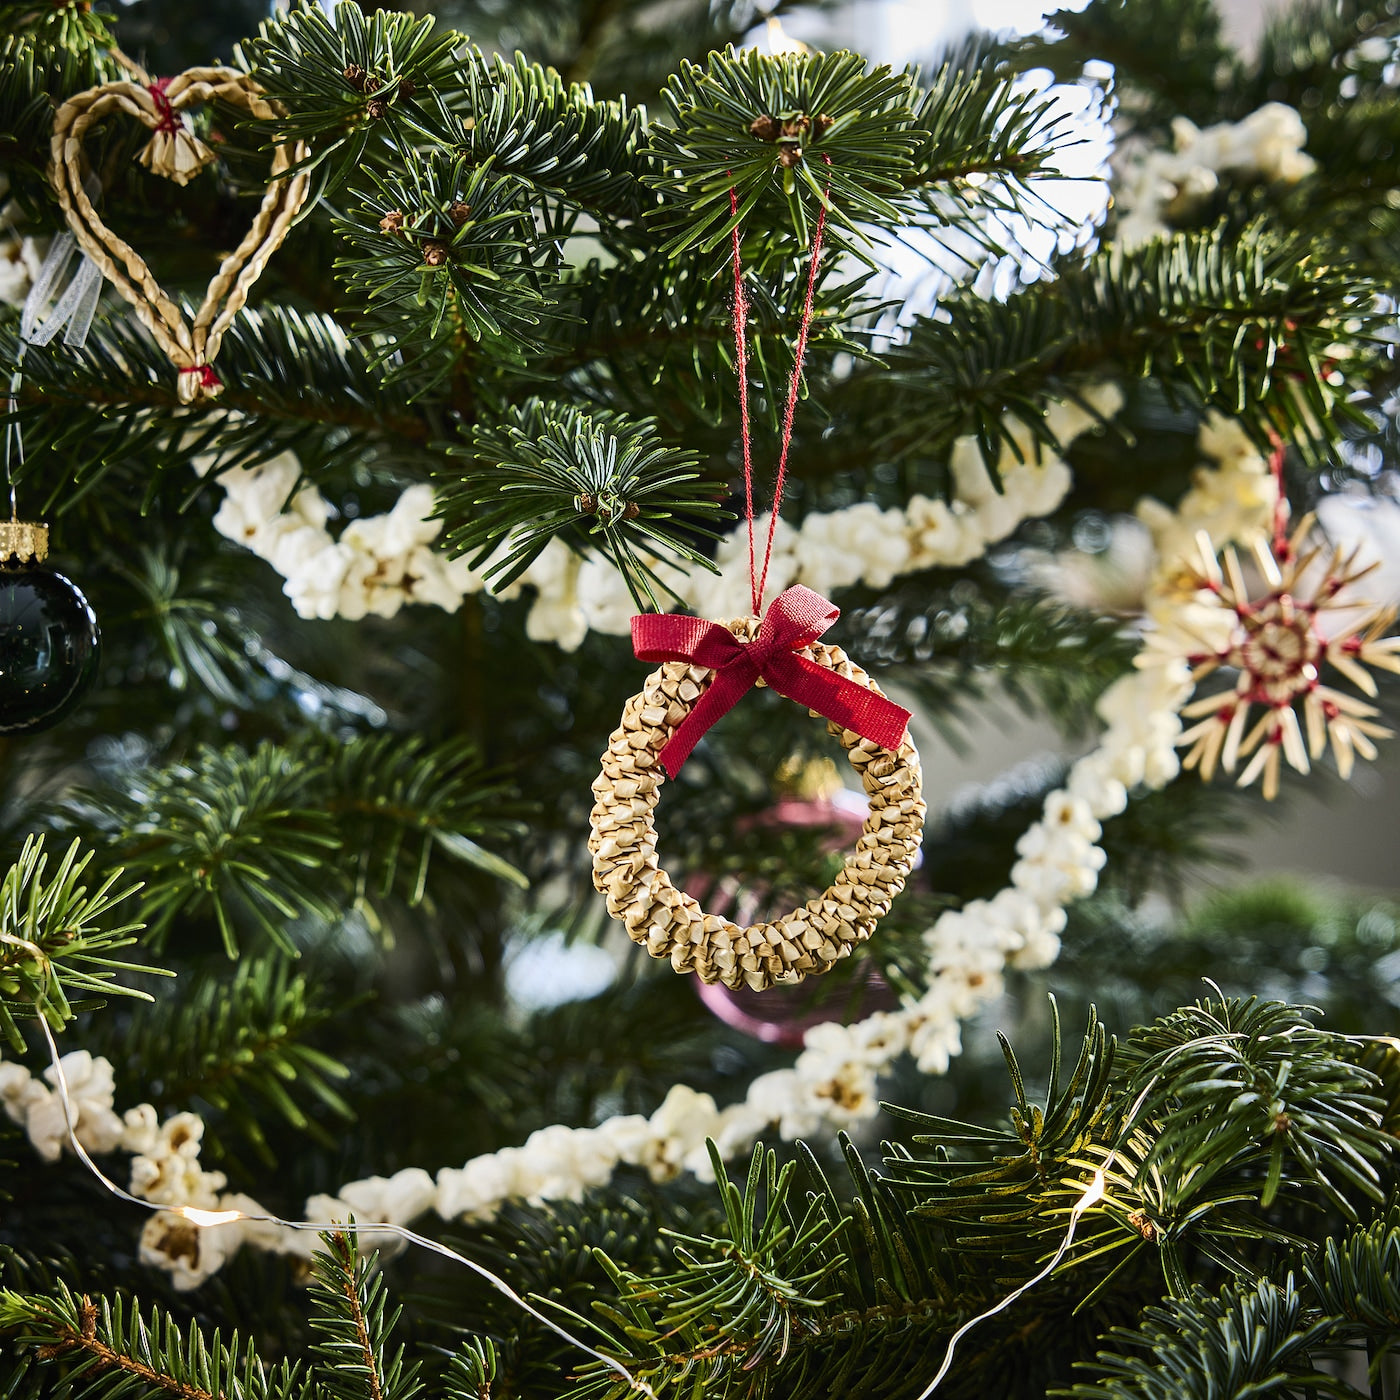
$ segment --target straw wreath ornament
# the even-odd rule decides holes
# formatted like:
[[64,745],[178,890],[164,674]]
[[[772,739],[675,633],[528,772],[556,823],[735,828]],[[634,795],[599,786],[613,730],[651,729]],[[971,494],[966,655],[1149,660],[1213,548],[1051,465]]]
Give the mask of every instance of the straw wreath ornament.
[[[704,667],[684,658],[665,661],[626,704],[592,788],[597,800],[591,815],[594,884],[606,897],[608,911],[655,957],[669,959],[678,971],[695,971],[703,981],[759,990],[824,972],[870,936],[904,884],[920,848],[925,813],[918,755],[906,732],[907,713],[884,699],[875,683],[838,648],[812,640],[790,650],[782,637],[766,665],[757,658],[762,632],[757,618],[745,618],[727,625],[700,624],[735,641],[730,663]],[[739,669],[739,695],[749,687],[743,672],[770,671],[777,657],[802,679],[816,679],[818,691],[792,697],[821,704],[812,715],[840,710],[843,695],[865,714],[856,718],[847,708],[843,716],[878,735],[871,739],[831,718],[827,729],[842,745],[869,798],[870,810],[858,840],[831,887],[781,919],[745,928],[702,909],[693,897],[676,888],[658,860],[654,813],[666,771],[676,772],[694,740],[685,730],[697,719],[706,727],[705,706]],[[694,624],[697,619],[642,617],[635,624]],[[818,595],[797,587],[780,596],[769,610],[765,625],[791,594]],[[642,644],[637,651],[645,660],[678,653]],[[772,677],[786,694],[803,688],[779,673]],[[770,684],[770,676],[758,672],[752,684]]]

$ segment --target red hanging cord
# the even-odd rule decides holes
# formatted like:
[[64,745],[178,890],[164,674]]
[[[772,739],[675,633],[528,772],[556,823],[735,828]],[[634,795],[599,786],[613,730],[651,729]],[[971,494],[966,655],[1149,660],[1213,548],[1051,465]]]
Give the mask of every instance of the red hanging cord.
[[795,356],[783,415],[780,448],[769,525],[761,572],[756,566],[752,453],[747,376],[747,303],[742,281],[737,195],[731,186],[732,254],[734,273],[734,330],[739,390],[752,606],[754,615],[762,614],[762,600],[772,553],[779,510],[784,491],[798,395],[813,313],[814,299],[826,218],[825,196],[820,208],[813,236],[805,299],[795,349]]
[[741,417],[741,429],[752,606],[755,615],[760,611],[760,599],[756,591],[753,480],[747,374],[747,301],[742,281],[737,199],[736,191],[730,186],[731,214],[734,221],[732,232],[732,254],[734,274],[733,322]]
[[1282,563],[1288,561],[1290,550],[1288,529],[1289,509],[1285,488],[1284,473],[1285,445],[1277,433],[1271,433],[1274,445],[1270,457],[1270,466],[1277,492],[1273,524],[1273,544],[1275,557]]

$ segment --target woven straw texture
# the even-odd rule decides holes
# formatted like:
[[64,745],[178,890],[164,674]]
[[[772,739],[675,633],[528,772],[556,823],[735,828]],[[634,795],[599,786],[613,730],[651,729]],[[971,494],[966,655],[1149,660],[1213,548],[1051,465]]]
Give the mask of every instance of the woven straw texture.
[[[186,404],[217,393],[217,382],[202,372],[214,362],[223,335],[270,258],[283,241],[308,192],[308,173],[286,173],[309,153],[303,143],[274,147],[268,188],[248,234],[220,265],[191,324],[156,281],[142,256],[104,224],[83,186],[88,164],[83,147],[89,129],[104,118],[124,112],[157,133],[140,158],[153,169],[183,183],[204,160],[200,154],[183,161],[176,151],[201,146],[189,135],[160,130],[168,121],[149,86],[122,79],[76,94],[57,110],[52,140],[50,176],[68,224],[80,246],[128,302],[179,371],[177,393]],[[229,68],[198,68],[177,75],[164,88],[163,99],[175,113],[215,100],[235,104],[260,120],[282,115],[282,108],[262,96],[250,78]]]
[[[897,753],[889,751],[831,722],[827,728],[843,747],[869,798],[870,810],[861,835],[831,887],[782,919],[745,928],[702,909],[693,897],[676,888],[657,859],[654,811],[665,776],[658,755],[713,678],[710,669],[669,661],[648,676],[642,691],[627,701],[620,727],[613,733],[592,789],[597,799],[591,815],[594,885],[606,896],[608,911],[655,957],[669,959],[678,971],[695,971],[703,981],[759,990],[822,973],[868,938],[904,884],[919,851],[925,814],[918,755],[907,733]],[[797,653],[881,694],[876,684],[837,647],[816,643]],[[726,624],[744,642],[757,632],[757,618]]]

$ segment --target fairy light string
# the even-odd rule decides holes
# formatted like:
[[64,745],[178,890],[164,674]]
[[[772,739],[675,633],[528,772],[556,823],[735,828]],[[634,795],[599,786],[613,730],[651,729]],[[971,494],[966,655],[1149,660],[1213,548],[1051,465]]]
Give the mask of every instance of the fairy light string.
[[[959,1343],[976,1327],[1014,1305],[1020,1298],[1050,1277],[1072,1248],[1082,1216],[1105,1199],[1107,1175],[1120,1157],[1120,1150],[1171,1059],[1190,1048],[1186,1043],[1174,1048],[1125,1114],[1116,1145],[1112,1146],[1071,1209],[1065,1232],[1052,1256],[1039,1271],[988,1308],[964,1322],[948,1340],[941,1366],[917,1400],[929,1400],[949,1374]],[[65,1121],[68,1144],[86,1168],[112,1196],[151,1212],[176,1215],[204,1229],[241,1222],[266,1223],[297,1231],[322,1233],[344,1231],[344,1222],[291,1220],[267,1212],[257,1213],[234,1209],[212,1210],[185,1205],[165,1206],[139,1198],[116,1183],[97,1164],[76,1135],[76,1115],[55,1037],[45,1017],[39,1016],[39,1023],[47,1046]],[[356,1228],[368,1234],[382,1232],[433,1252],[472,1271],[517,1307],[565,1340],[616,1373],[636,1392],[653,1400],[659,1400],[649,1383],[614,1358],[596,1350],[553,1321],[487,1267],[444,1244],[401,1225],[387,1222],[356,1223]],[[1343,1036],[1349,1041],[1382,1043],[1400,1051],[1400,1041],[1391,1036]],[[1240,1039],[1240,1033],[1223,1032],[1221,1039]]]
[[[1080,1221],[1089,1210],[1105,1200],[1107,1193],[1107,1177],[1117,1162],[1152,1092],[1164,1078],[1169,1063],[1177,1056],[1193,1048],[1192,1042],[1182,1042],[1168,1052],[1157,1069],[1124,1115],[1115,1140],[1071,1209],[1066,1231],[1053,1255],[1039,1271],[993,1305],[961,1325],[948,1341],[941,1367],[917,1400],[929,1400],[949,1373],[957,1346],[961,1340],[979,1325],[1009,1308],[1025,1294],[1050,1277],[1072,1247]],[[1221,1029],[1215,1038],[1219,1041],[1245,1040],[1244,1034]],[[1400,1042],[1391,1037],[1343,1037],[1347,1039],[1387,1040],[1399,1050]],[[1217,983],[1207,976],[1204,980],[1223,1002],[1225,995]]]
[[[47,1045],[65,1123],[68,1144],[90,1173],[116,1198],[154,1213],[171,1214],[187,1220],[203,1229],[241,1222],[265,1223],[300,1232],[337,1233],[345,1230],[345,1222],[290,1220],[268,1212],[256,1213],[234,1209],[212,1210],[184,1205],[167,1206],[144,1200],[119,1185],[100,1169],[76,1134],[76,1114],[56,1040],[45,1016],[37,1018]],[[659,1400],[647,1381],[634,1375],[624,1364],[592,1347],[553,1321],[489,1268],[434,1239],[392,1222],[356,1222],[356,1229],[368,1234],[383,1232],[468,1268],[507,1300],[567,1342],[619,1375],[633,1391],[653,1400]]]
[[[68,1144],[89,1173],[115,1198],[154,1213],[178,1216],[203,1229],[242,1222],[265,1223],[300,1232],[344,1233],[346,1222],[291,1220],[267,1212],[255,1213],[235,1209],[213,1210],[185,1205],[168,1206],[141,1199],[119,1185],[100,1168],[76,1135],[76,1114],[56,1040],[46,1018],[39,1016],[63,1113]],[[369,1235],[381,1232],[427,1250],[469,1269],[516,1307],[623,1379],[633,1391],[652,1400],[660,1400],[650,1384],[616,1359],[592,1347],[553,1321],[489,1268],[438,1241],[398,1224],[386,1222],[355,1222],[355,1229]],[[929,1400],[949,1373],[958,1343],[979,1324],[1005,1310],[1052,1274],[1072,1247],[1081,1217],[1105,1197],[1105,1176],[1119,1154],[1115,1147],[1100,1165],[1070,1212],[1067,1229],[1055,1252],[1041,1270],[989,1308],[965,1322],[949,1339],[941,1367],[917,1400]],[[1131,1122],[1149,1092],[1145,1090],[1128,1115]]]
[[[244,1222],[263,1222],[302,1232],[344,1228],[341,1221],[288,1221],[276,1216],[235,1210],[211,1210],[195,1206],[163,1206],[135,1197],[102,1174],[74,1134],[75,1118],[67,1081],[52,1034],[43,1026],[62,1102],[67,1139],[76,1155],[113,1196],[144,1207],[151,1213],[166,1213],[204,1227]],[[957,1346],[975,1326],[1014,1305],[1019,1298],[1049,1277],[1073,1248],[1076,1232],[1085,1213],[1104,1199],[1107,1175],[1123,1149],[1122,1137],[1108,1151],[1072,1209],[1064,1236],[1045,1267],[992,1307],[965,1323],[950,1339],[944,1364],[924,1392],[924,1400],[933,1393],[950,1371]],[[625,1379],[635,1392],[650,1395],[651,1390],[613,1359],[587,1346],[539,1313],[498,1278],[472,1260],[408,1228],[387,1222],[362,1226],[366,1233],[381,1229],[388,1236],[417,1244],[476,1272],[513,1303]],[[1125,1122],[1135,1122],[1156,1080],[1139,1095]],[[1257,526],[1267,530],[1270,511],[1261,499]],[[1260,462],[1261,473],[1268,469]]]
[[1085,1213],[1105,1197],[1105,1172],[1116,1158],[1116,1153],[1110,1153],[1104,1164],[1098,1168],[1071,1211],[1066,1232],[1054,1254],[1038,1273],[1023,1283],[992,1306],[963,1323],[948,1341],[941,1367],[917,1399],[928,1400],[940,1386],[950,1371],[958,1343],[978,1325],[1009,1308],[1025,1294],[1049,1277],[1072,1247],[1079,1222]]

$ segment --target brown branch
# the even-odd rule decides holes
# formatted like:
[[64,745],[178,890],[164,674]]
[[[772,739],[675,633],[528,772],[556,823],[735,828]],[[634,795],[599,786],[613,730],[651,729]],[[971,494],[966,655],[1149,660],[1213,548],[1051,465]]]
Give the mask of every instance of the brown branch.
[[[372,409],[360,412],[345,404],[299,400],[297,410],[269,405],[266,399],[253,392],[244,392],[230,384],[218,400],[219,411],[240,410],[252,418],[275,419],[355,428],[375,436],[405,439],[419,444],[428,441],[429,425],[419,417],[390,416]],[[50,383],[40,384],[31,378],[24,382],[15,400],[18,407],[42,408],[59,398],[82,404],[128,409],[131,413],[151,410],[169,414],[180,408],[172,390],[155,383],[130,382],[113,391],[93,382],[80,387]]]
[[115,1368],[140,1379],[150,1386],[168,1395],[181,1397],[185,1400],[223,1400],[222,1392],[218,1396],[163,1373],[134,1358],[115,1350],[97,1336],[98,1308],[85,1294],[81,1301],[78,1330],[74,1330],[66,1320],[50,1312],[37,1312],[35,1320],[49,1324],[61,1337],[60,1341],[39,1349],[40,1359],[47,1359],[80,1350],[94,1358],[95,1367],[100,1370]]
[[610,22],[622,8],[620,0],[595,0],[582,26],[576,50],[565,74],[565,81],[571,83],[585,83],[590,79],[605,39],[605,32]]
[[[788,1342],[789,1351],[835,1341],[859,1331],[871,1322],[926,1321],[948,1327],[947,1307],[936,1300],[912,1300],[907,1302],[877,1305],[864,1309],[852,1309],[820,1318],[821,1331],[795,1330]],[[723,1357],[747,1356],[754,1348],[754,1339],[733,1339],[697,1349],[665,1354],[645,1359],[673,1366],[680,1366]]]
[[357,1333],[366,1369],[370,1400],[382,1400],[382,1389],[377,1363],[356,1284],[354,1265],[348,1254],[348,1241],[345,1235],[337,1234],[333,1237],[337,1248],[337,1253],[341,1255],[341,1283]]

